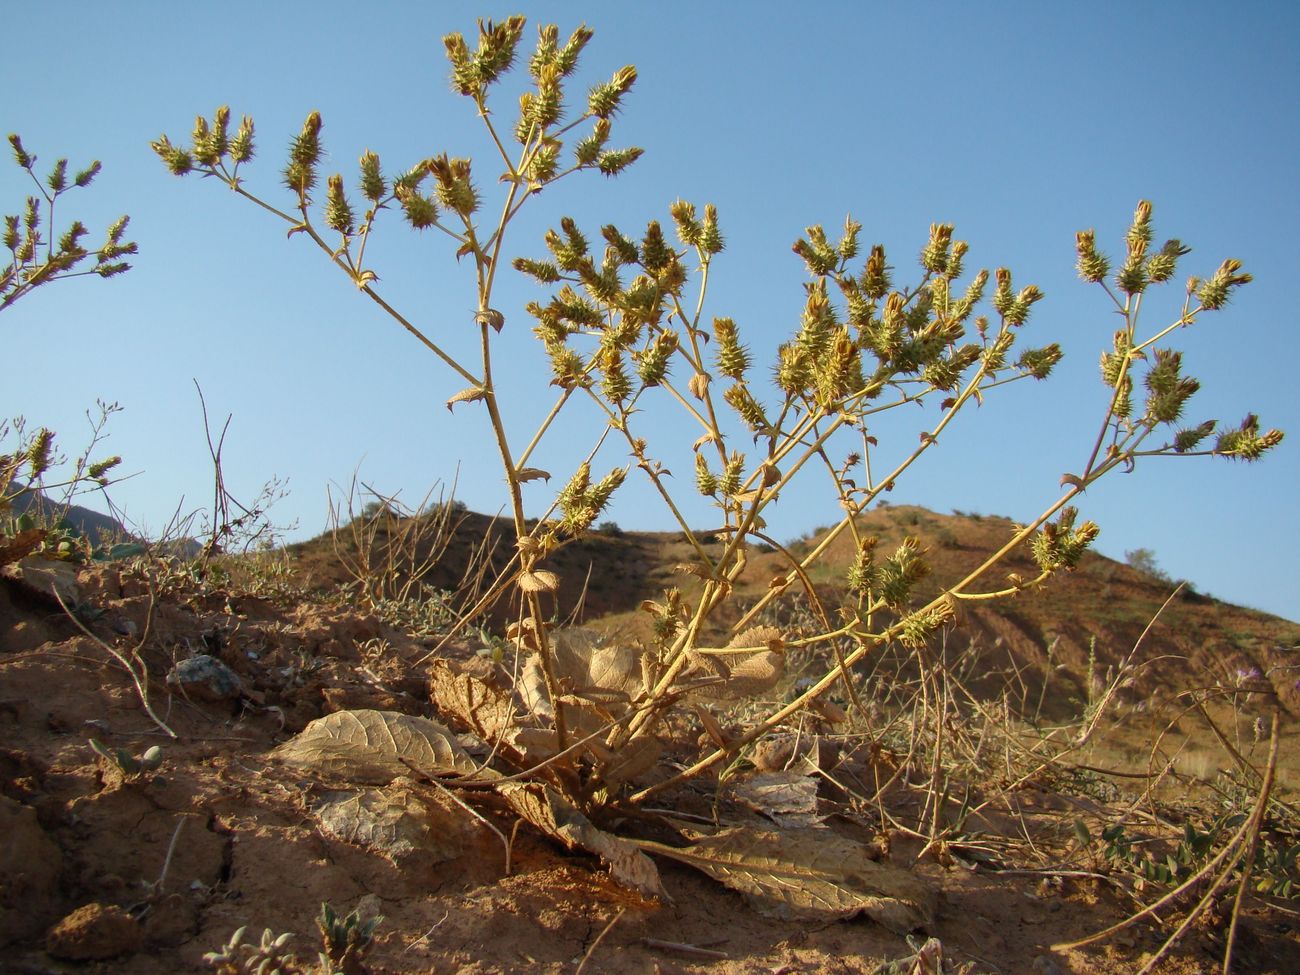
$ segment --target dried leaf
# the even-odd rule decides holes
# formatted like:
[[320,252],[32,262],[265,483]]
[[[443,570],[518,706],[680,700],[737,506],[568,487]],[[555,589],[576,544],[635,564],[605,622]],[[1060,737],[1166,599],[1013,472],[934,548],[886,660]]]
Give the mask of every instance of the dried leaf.
[[803,917],[822,920],[846,918],[862,912],[897,934],[934,926],[936,894],[909,871],[872,860],[869,848],[824,829],[804,829],[775,832],[738,827],[699,839],[689,847],[676,848],[649,841],[635,841],[642,849],[670,857],[702,871],[742,894],[762,914],[786,919]]
[[559,578],[555,573],[548,570],[537,570],[535,571],[521,573],[518,580],[518,587],[526,593],[553,592],[559,587]]
[[432,856],[434,863],[455,859],[463,853],[467,841],[480,828],[476,821],[449,799],[440,803],[435,795],[425,800],[407,788],[391,787],[385,790],[364,790],[357,792],[327,792],[311,809],[322,833],[339,840],[371,849],[396,862],[421,852]]
[[819,826],[825,817],[817,813],[818,778],[807,773],[816,769],[809,761],[803,760],[798,767],[787,770],[757,773],[742,780],[730,783],[731,792],[742,803],[767,817],[778,826],[784,828],[814,828]]
[[609,865],[611,877],[617,882],[648,897],[670,900],[662,886],[657,868],[633,843],[598,829],[573,805],[552,787],[538,782],[500,784],[497,789],[518,815],[571,850],[580,848],[597,855]]
[[483,740],[492,743],[506,734],[516,722],[516,709],[510,693],[470,674],[462,672],[451,662],[444,660],[433,660],[430,671],[430,693],[432,701],[440,713],[454,718]]
[[707,392],[710,380],[708,373],[695,373],[688,382],[688,389],[698,400],[703,400]]
[[535,468],[521,468],[516,471],[516,477],[519,483],[526,483],[530,481],[540,479],[548,482],[552,474],[544,470]]
[[21,532],[11,537],[0,537],[0,566],[16,562],[28,555],[38,547],[46,536],[48,530],[40,528],[33,528]]
[[359,783],[384,784],[415,769],[430,775],[447,774],[473,775],[479,772],[478,764],[457,742],[450,731],[436,721],[395,712],[372,710],[343,710],[313,721],[299,734],[273,751],[273,757],[290,765]]

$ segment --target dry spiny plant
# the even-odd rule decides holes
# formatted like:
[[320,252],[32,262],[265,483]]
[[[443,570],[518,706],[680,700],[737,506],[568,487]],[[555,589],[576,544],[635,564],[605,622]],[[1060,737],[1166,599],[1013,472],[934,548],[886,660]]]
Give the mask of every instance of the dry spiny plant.
[[[1143,313],[1147,294],[1172,279],[1188,248],[1176,239],[1155,243],[1151,203],[1139,203],[1117,262],[1100,252],[1092,230],[1077,234],[1078,272],[1102,291],[1122,321],[1100,363],[1105,389],[1095,435],[1054,501],[965,577],[941,580],[936,597],[917,596],[931,572],[924,546],[913,536],[887,551],[857,520],[942,438],[958,414],[1011,383],[1046,379],[1063,354],[1056,344],[1025,348],[1021,339],[1041,291],[1004,268],[968,270],[969,246],[948,223],[933,223],[913,276],[904,281],[880,244],[863,246],[861,224],[849,218],[836,238],[812,225],[792,248],[808,270],[802,316],[764,379],[736,320],[706,313],[710,270],[726,249],[717,208],[677,200],[642,229],[584,228],[566,216],[544,236],[546,255],[511,262],[548,292],[526,307],[549,368],[555,401],[522,449],[507,436],[506,400],[494,374],[494,350],[510,320],[493,299],[505,267],[505,239],[522,210],[555,184],[591,173],[617,177],[643,154],[610,140],[637,73],[629,64],[591,87],[575,109],[565,100],[593,31],[581,25],[564,40],[555,24],[540,26],[511,128],[491,97],[519,59],[525,18],[480,22],[476,43],[455,32],[444,37],[453,88],[481,118],[490,148],[478,161],[439,152],[393,173],[371,149],[361,154],[355,190],[341,173],[323,173],[322,115],[312,111],[293,140],[281,176],[290,201],[279,206],[249,189],[244,178],[255,151],[253,119],[234,124],[229,107],[196,120],[188,143],[161,137],[152,145],[171,173],[213,178],[314,244],[365,297],[379,305],[459,378],[447,406],[485,410],[503,472],[517,548],[503,575],[463,617],[476,619],[496,600],[511,598],[518,610],[505,635],[519,651],[515,666],[490,674],[433,661],[432,694],[440,712],[489,744],[492,762],[475,761],[437,726],[386,712],[342,712],[305,731],[282,756],[305,761],[347,750],[371,775],[415,766],[467,788],[490,787],[524,817],[563,841],[601,854],[619,879],[648,892],[662,891],[645,850],[681,859],[755,895],[802,907],[817,897],[840,904],[875,866],[835,839],[729,830],[683,837],[685,847],[614,837],[585,819],[611,807],[641,815],[650,797],[727,766],[770,733],[811,715],[834,722],[833,688],[861,707],[859,665],[888,646],[920,654],[966,603],[1017,595],[1075,567],[1100,530],[1074,504],[1098,480],[1153,457],[1211,456],[1256,461],[1283,438],[1250,414],[1236,427],[1181,423],[1198,381],[1183,374],[1181,354],[1162,343],[1219,309],[1251,278],[1234,259],[1188,282],[1178,313],[1153,329]],[[551,557],[589,532],[627,477],[645,477],[695,555],[680,567],[692,584],[645,603],[654,638],[639,646],[553,627],[548,605],[560,582]],[[480,357],[463,361],[384,298],[366,246],[389,214],[443,235],[470,278]],[[766,535],[764,515],[793,481],[819,471],[828,475],[844,517],[804,552],[792,554]],[[601,420],[588,453],[538,521],[526,518],[525,493],[552,476],[536,464],[577,400],[591,403]],[[664,460],[678,445],[653,442],[662,413],[682,410],[700,431],[691,449],[695,488],[716,506],[720,524],[703,533],[688,523]],[[931,405],[937,420],[895,464],[885,464],[876,436],[882,413],[919,404]],[[758,601],[727,613],[751,548],[759,543],[785,553],[788,566]],[[931,915],[926,896],[897,877],[869,898],[879,920],[904,931]],[[809,576],[843,535],[855,549],[841,605],[824,606]],[[792,629],[763,622],[765,611],[802,590],[811,624]],[[995,567],[1022,545],[1030,549],[1038,572],[990,582]],[[773,694],[795,656],[820,663],[780,701]],[[666,771],[665,749],[682,747],[682,727],[701,729],[703,743]],[[811,893],[830,862],[841,882],[835,894]],[[744,712],[741,728],[722,727],[719,708]],[[773,862],[791,866],[784,886],[771,880]],[[634,461],[605,468],[598,455],[611,452]]]

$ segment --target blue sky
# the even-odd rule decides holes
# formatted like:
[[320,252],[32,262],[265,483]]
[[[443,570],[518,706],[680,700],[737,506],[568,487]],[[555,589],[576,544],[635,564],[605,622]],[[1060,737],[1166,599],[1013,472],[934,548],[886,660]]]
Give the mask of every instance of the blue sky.
[[[511,253],[543,257],[542,232],[568,213],[593,232],[607,221],[636,236],[676,198],[717,205],[728,247],[714,265],[707,313],[735,317],[761,365],[798,324],[805,273],[789,246],[813,222],[835,232],[849,213],[863,223],[863,244],[884,243],[901,282],[911,279],[931,221],[952,222],[971,246],[967,268],[1006,266],[1047,293],[1029,322],[1025,344],[1061,343],[1067,357],[1047,384],[1015,384],[957,423],[889,498],[893,502],[1031,518],[1056,497],[1059,475],[1082,467],[1106,404],[1096,361],[1118,323],[1103,293],[1074,276],[1074,231],[1095,226],[1101,247],[1115,255],[1138,199],[1153,200],[1157,242],[1173,235],[1194,247],[1173,283],[1146,301],[1150,327],[1176,316],[1186,275],[1211,273],[1224,257],[1237,257],[1256,278],[1224,311],[1173,337],[1202,386],[1186,417],[1235,424],[1250,410],[1292,437],[1260,464],[1154,459],[1089,491],[1082,509],[1102,526],[1101,552],[1151,548],[1165,571],[1219,597],[1300,619],[1295,483],[1300,479],[1294,227],[1300,226],[1300,8],[1277,4],[1149,3],[1034,4],[528,3],[502,8],[457,3],[258,3],[105,5],[69,2],[54,16],[35,4],[6,9],[0,130],[19,132],[44,165],[66,154],[74,166],[99,157],[105,171],[61,213],[101,228],[125,211],[141,251],[130,274],[109,281],[79,280],[35,292],[0,318],[10,362],[0,389],[0,415],[24,414],[76,447],[96,397],[121,403],[108,446],[137,476],[115,488],[113,499],[144,525],[159,528],[179,502],[197,508],[210,496],[211,474],[193,380],[201,383],[214,416],[232,414],[224,474],[237,496],[251,495],[272,475],[288,479],[291,494],[274,512],[309,536],[325,527],[326,485],[361,478],[412,503],[437,481],[459,477],[458,497],[491,512],[506,500],[483,412],[442,406],[464,384],[363,297],[305,241],[212,182],[170,177],[148,147],[161,132],[186,140],[195,115],[225,104],[257,121],[259,158],[245,173],[250,189],[287,204],[278,176],[286,144],[313,108],[324,115],[325,167],[355,182],[357,155],[373,148],[391,171],[442,151],[481,158],[478,184],[493,198],[488,145],[468,101],[451,93],[440,36],[519,9],[533,24],[556,20],[564,36],[582,20],[595,29],[573,94],[633,62],[641,75],[614,128],[613,143],[644,145],[647,155],[616,181],[583,174],[544,192],[512,232]],[[473,279],[442,239],[388,219],[370,247],[385,297],[454,351],[472,349]],[[516,441],[552,398],[524,304],[544,292],[513,274],[498,294],[507,322],[497,359]],[[773,534],[788,539],[838,517],[828,484],[814,476],[767,518]],[[536,460],[561,482],[598,428],[580,409]],[[671,527],[653,494],[630,479],[609,514],[627,529]],[[876,431],[887,456],[909,452],[927,416],[892,416]],[[8,160],[0,168],[0,212],[18,212],[30,187]],[[664,448],[686,498],[694,497],[688,454]],[[663,437],[689,443],[696,431],[665,414]],[[542,485],[528,490],[536,514],[553,495]],[[690,502],[694,522],[713,524],[708,506]],[[509,82],[499,114],[514,118]],[[612,450],[597,467],[626,462]]]

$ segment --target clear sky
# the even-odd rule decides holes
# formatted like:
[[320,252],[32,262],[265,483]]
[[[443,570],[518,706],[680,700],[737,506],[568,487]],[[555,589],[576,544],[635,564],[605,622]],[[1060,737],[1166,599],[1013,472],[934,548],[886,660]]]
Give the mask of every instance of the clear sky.
[[[1300,226],[1300,7],[1288,4],[1154,3],[522,3],[500,9],[465,3],[259,3],[6,4],[0,70],[0,130],[18,132],[43,166],[66,154],[74,167],[99,157],[105,171],[62,211],[91,225],[93,236],[124,211],[141,249],[131,273],[106,282],[82,279],[38,291],[4,313],[0,411],[57,429],[67,449],[79,444],[96,397],[121,403],[108,446],[136,476],[115,488],[113,499],[144,525],[159,528],[179,502],[195,508],[210,498],[211,477],[194,379],[218,420],[233,412],[225,459],[226,480],[237,496],[251,495],[271,475],[288,478],[291,494],[274,513],[309,536],[325,527],[327,485],[360,476],[411,503],[459,471],[458,496],[478,510],[497,511],[506,497],[482,411],[442,405],[463,383],[364,298],[311,244],[211,181],[170,176],[148,147],[161,132],[186,141],[195,115],[225,104],[256,119],[260,159],[245,171],[249,187],[287,206],[279,178],[285,146],[313,108],[324,116],[325,173],[340,170],[354,186],[358,154],[373,148],[390,172],[442,151],[481,158],[480,188],[495,194],[486,141],[469,101],[451,93],[440,37],[449,31],[475,32],[475,17],[525,12],[531,24],[556,20],[564,37],[582,20],[595,29],[573,95],[632,62],[641,76],[615,125],[613,143],[645,146],[645,157],[616,181],[584,174],[542,194],[509,243],[512,254],[545,256],[540,234],[568,213],[593,232],[611,220],[636,236],[676,198],[717,205],[728,248],[714,264],[708,314],[733,316],[762,365],[798,323],[805,272],[789,245],[813,222],[835,232],[849,213],[863,223],[863,244],[884,243],[900,282],[912,279],[931,221],[952,222],[971,246],[967,268],[1006,266],[1048,295],[1035,308],[1024,343],[1060,342],[1067,356],[1049,382],[1013,385],[956,424],[889,500],[1030,519],[1057,496],[1059,475],[1083,466],[1107,400],[1096,363],[1118,322],[1103,292],[1075,277],[1074,231],[1095,226],[1101,246],[1115,255],[1138,199],[1154,201],[1156,242],[1174,236],[1193,246],[1174,283],[1147,300],[1147,322],[1176,317],[1184,279],[1236,256],[1256,278],[1225,310],[1174,336],[1201,388],[1185,418],[1235,425],[1250,410],[1291,437],[1260,464],[1154,459],[1089,491],[1083,510],[1103,527],[1097,548],[1113,556],[1148,547],[1166,571],[1218,597],[1300,619],[1296,486],[1300,476],[1295,227]],[[472,349],[473,278],[442,237],[387,220],[370,246],[383,295],[452,350]],[[554,395],[523,302],[545,295],[527,280],[508,280],[501,290],[503,406],[519,439]],[[828,484],[815,475],[767,518],[773,534],[787,539],[839,517]],[[631,478],[608,515],[631,530],[671,527],[655,496]],[[562,482],[595,428],[580,410],[536,459]],[[910,452],[926,417],[893,416],[877,432],[885,451]],[[0,167],[0,212],[20,212],[27,176],[6,160]],[[687,452],[664,450],[685,498],[695,498]],[[689,444],[697,432],[665,418],[663,434]],[[554,495],[540,484],[527,489],[534,514]],[[715,523],[708,506],[690,502],[695,524]],[[508,82],[499,114],[515,116]],[[596,467],[626,462],[614,449]]]

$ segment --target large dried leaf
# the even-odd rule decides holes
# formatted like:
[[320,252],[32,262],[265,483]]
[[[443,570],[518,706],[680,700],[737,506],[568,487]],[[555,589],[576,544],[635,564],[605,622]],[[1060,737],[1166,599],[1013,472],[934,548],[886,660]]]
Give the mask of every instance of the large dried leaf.
[[825,818],[817,813],[818,778],[807,773],[812,763],[802,760],[800,768],[758,773],[730,784],[731,793],[745,805],[769,818],[773,823],[783,828],[815,828]]
[[490,743],[505,735],[516,722],[516,707],[509,692],[459,668],[448,660],[433,660],[430,671],[430,694],[434,705],[441,714],[456,719],[481,739]]
[[540,782],[516,782],[499,785],[497,790],[521,817],[569,849],[582,849],[597,855],[608,864],[612,878],[621,884],[650,897],[668,900],[654,863],[632,843],[599,829],[556,790]]
[[724,649],[702,649],[692,654],[692,664],[686,679],[687,684],[704,679],[703,684],[692,692],[696,698],[718,700],[735,700],[762,694],[776,685],[784,674],[785,665],[784,638],[777,628],[764,626],[752,628],[736,636]]
[[33,528],[18,533],[12,536],[0,536],[0,567],[21,560],[37,549],[47,534],[47,529]]
[[440,803],[436,796],[426,800],[410,790],[395,785],[383,790],[362,790],[358,792],[328,792],[313,806],[312,812],[322,832],[328,836],[373,850],[396,862],[405,860],[417,854],[426,854],[435,863],[454,859],[463,853],[467,842],[482,826],[464,810],[448,799]]
[[412,768],[429,775],[450,774],[473,775],[480,772],[478,764],[457,742],[450,731],[436,721],[395,712],[372,710],[343,710],[313,721],[299,734],[273,751],[274,757],[288,764],[350,781],[371,784],[384,784],[399,776],[410,774]]
[[689,847],[675,848],[648,841],[636,841],[641,848],[664,855],[701,870],[730,888],[741,892],[759,913],[782,918],[803,917],[822,919],[844,918],[862,912],[892,931],[902,934],[934,925],[936,893],[906,870],[872,860],[866,847],[823,829],[804,829],[779,832],[752,830],[741,826],[699,840]]

